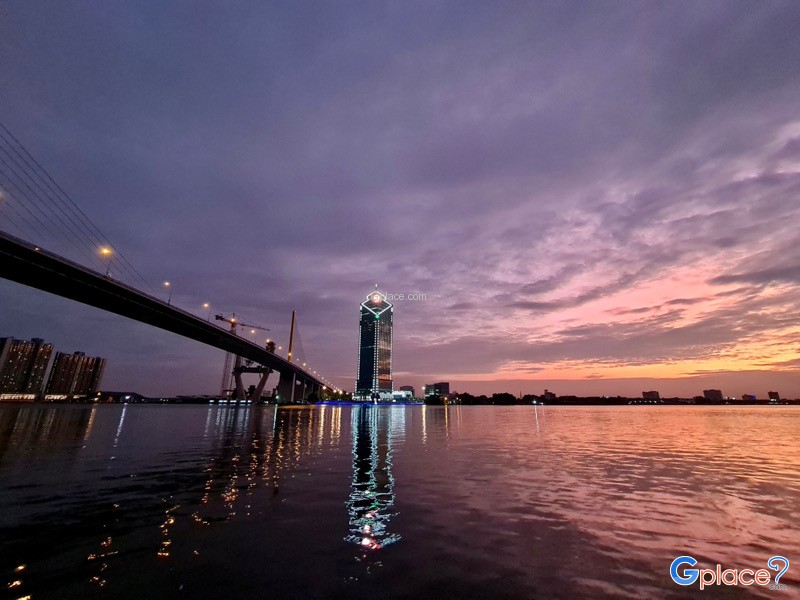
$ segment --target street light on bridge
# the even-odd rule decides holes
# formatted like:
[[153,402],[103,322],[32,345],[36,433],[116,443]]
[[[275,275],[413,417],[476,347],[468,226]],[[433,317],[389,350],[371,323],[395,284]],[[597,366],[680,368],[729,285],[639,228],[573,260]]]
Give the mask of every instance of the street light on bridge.
[[101,255],[106,261],[107,266],[105,276],[108,277],[109,275],[111,259],[112,252],[110,248],[103,246],[105,247],[101,247],[99,251]]
[[168,294],[168,305],[171,305],[171,301],[172,289],[171,283],[168,281],[164,281],[163,286],[168,289],[169,293]]
[[203,303],[202,307],[208,311],[207,316],[207,321],[210,321],[210,317],[211,309],[210,303],[206,302],[207,303]]

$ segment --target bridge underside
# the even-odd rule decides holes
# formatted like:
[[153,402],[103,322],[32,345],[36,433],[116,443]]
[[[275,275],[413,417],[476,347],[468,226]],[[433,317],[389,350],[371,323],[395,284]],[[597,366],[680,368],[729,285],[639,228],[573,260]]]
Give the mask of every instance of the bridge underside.
[[[323,384],[318,378],[266,349],[222,329],[213,324],[117,281],[4,233],[0,232],[0,277],[79,302],[153,326],[245,358],[282,374],[278,388],[288,390],[286,396],[279,391],[282,402],[301,401],[313,392],[319,392]],[[286,382],[293,379],[295,389],[294,395]]]

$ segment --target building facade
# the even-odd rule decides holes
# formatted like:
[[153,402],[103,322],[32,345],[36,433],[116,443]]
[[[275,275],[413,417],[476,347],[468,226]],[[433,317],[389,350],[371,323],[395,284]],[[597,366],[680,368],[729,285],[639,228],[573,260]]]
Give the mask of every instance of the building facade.
[[360,306],[358,363],[355,390],[355,396],[360,399],[380,400],[381,394],[389,394],[393,391],[392,366],[393,305],[387,301],[386,295],[379,291],[376,286],[375,290],[368,294]]
[[449,382],[439,382],[437,383],[427,384],[424,386],[425,398],[436,397],[445,397],[449,396],[450,392],[450,387]]
[[9,399],[34,399],[40,396],[47,369],[53,349],[53,345],[45,343],[43,339],[35,338],[28,341],[11,338],[0,338],[0,395]]
[[87,396],[96,392],[100,385],[106,360],[99,357],[88,357],[82,352],[75,352],[73,355],[57,351],[48,381],[46,391],[46,396],[67,396],[76,397]]

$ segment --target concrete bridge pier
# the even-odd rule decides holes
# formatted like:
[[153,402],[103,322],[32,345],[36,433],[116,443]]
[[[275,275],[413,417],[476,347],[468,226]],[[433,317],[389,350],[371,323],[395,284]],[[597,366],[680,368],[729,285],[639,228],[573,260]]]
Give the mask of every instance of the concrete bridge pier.
[[310,387],[307,379],[302,378],[302,387],[298,386],[298,390],[301,394],[301,397],[303,401],[307,400],[308,396],[310,392]]
[[321,384],[309,379],[301,378],[302,386],[297,386],[295,401],[299,401],[297,394],[303,394],[299,397],[304,401],[308,400],[313,395],[318,401],[320,398]]
[[278,404],[293,404],[296,400],[296,389],[297,377],[295,373],[290,372],[281,372],[277,389],[279,399],[278,400]]
[[237,400],[246,400],[246,393],[243,384],[241,374],[242,376],[242,361],[241,357],[237,355],[235,359],[233,374],[234,375],[235,389],[233,395]]
[[240,373],[235,373],[234,376],[235,386],[234,395],[235,399],[240,400],[246,400],[246,394]]
[[271,369],[265,368],[253,393],[251,400],[253,402],[259,402],[263,393],[267,380],[271,372]]
[[314,393],[319,397],[319,384],[301,375],[285,376],[281,375],[278,391],[281,403],[289,404],[305,402]]

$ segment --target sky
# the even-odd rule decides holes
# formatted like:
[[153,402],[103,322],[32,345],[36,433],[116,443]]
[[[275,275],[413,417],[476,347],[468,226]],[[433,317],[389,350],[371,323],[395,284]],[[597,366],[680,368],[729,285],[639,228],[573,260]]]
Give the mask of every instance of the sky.
[[[376,282],[385,293],[421,296],[394,302],[394,386],[447,381],[457,391],[629,395],[656,388],[665,396],[693,396],[712,386],[731,396],[775,390],[788,397],[800,397],[800,107],[800,4],[793,2],[302,2],[57,2],[10,0],[0,4],[0,118],[158,294],[167,297],[162,281],[172,282],[172,303],[205,317],[203,303],[271,329],[263,335],[287,343],[291,310],[297,311],[304,358],[316,369],[344,389],[352,389],[356,371],[359,304]],[[108,358],[103,387],[152,394],[217,393],[222,373],[223,353],[165,332],[6,281],[0,281],[0,336],[43,337],[65,352],[78,350]],[[0,210],[0,228],[19,236],[7,213]],[[70,256],[47,236],[32,241]]]

